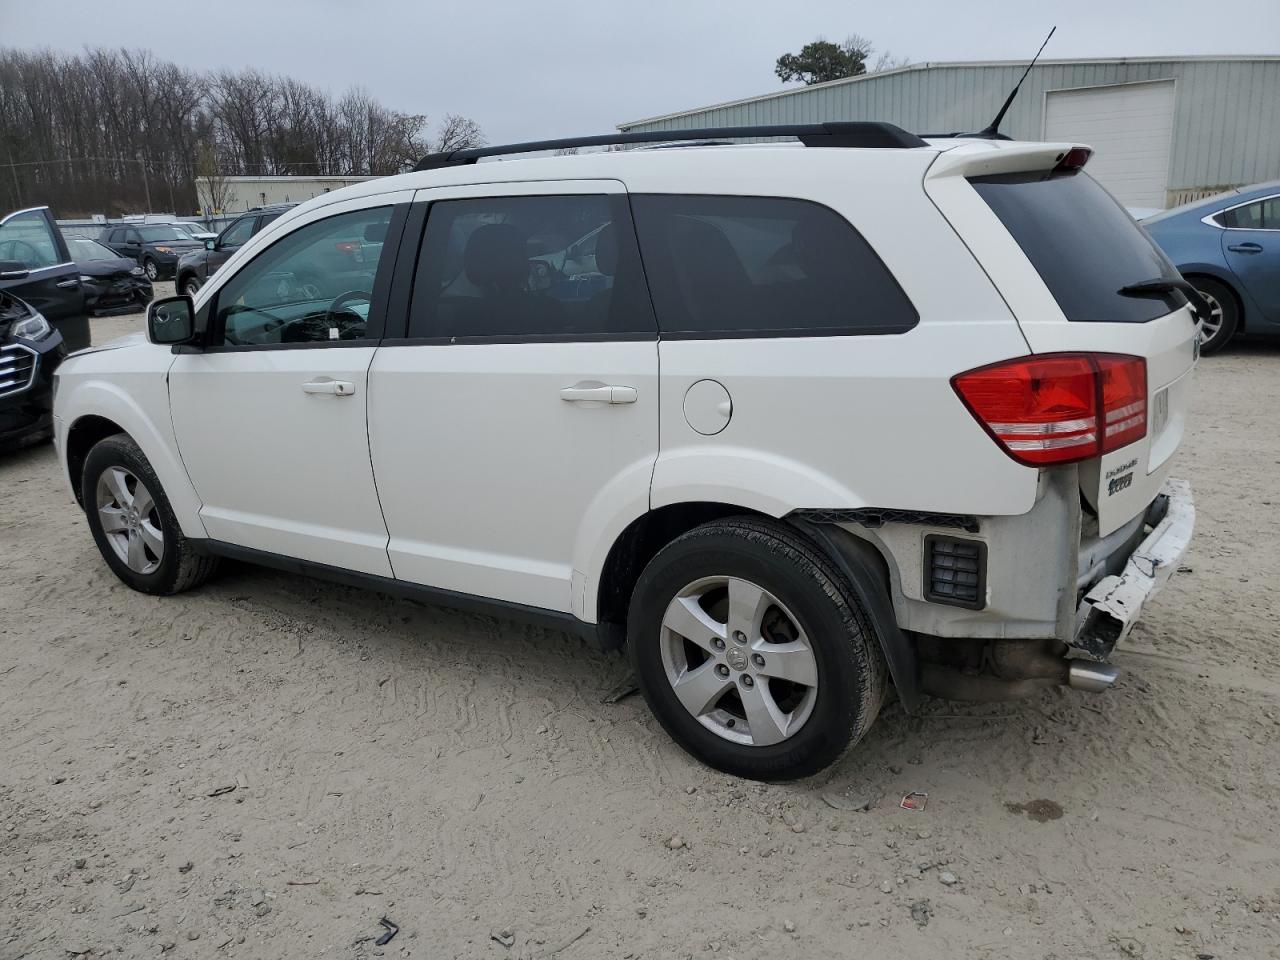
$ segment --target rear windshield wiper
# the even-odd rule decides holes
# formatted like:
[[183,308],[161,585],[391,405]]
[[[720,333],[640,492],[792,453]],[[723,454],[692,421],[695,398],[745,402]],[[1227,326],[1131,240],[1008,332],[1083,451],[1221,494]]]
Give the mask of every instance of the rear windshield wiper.
[[1207,303],[1199,292],[1190,282],[1180,278],[1159,277],[1130,284],[1118,289],[1118,294],[1131,297],[1161,297],[1175,291],[1181,292],[1185,295],[1198,319],[1202,321],[1208,318],[1211,312]]

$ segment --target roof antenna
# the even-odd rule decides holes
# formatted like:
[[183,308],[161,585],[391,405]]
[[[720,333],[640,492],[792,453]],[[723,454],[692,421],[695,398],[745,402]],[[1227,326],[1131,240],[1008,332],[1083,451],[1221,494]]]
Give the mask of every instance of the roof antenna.
[[999,133],[998,129],[1007,112],[1017,95],[1022,84],[1056,30],[1056,24],[1049,32],[1041,46],[993,120],[985,129],[970,136],[986,139],[1010,139],[1006,136]]

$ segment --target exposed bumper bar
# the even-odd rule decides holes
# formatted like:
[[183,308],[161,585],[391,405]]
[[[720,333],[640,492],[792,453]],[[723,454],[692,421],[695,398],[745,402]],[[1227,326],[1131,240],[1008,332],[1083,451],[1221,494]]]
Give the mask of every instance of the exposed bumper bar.
[[1162,518],[1131,554],[1122,572],[1102,579],[1087,593],[1078,607],[1076,636],[1070,645],[1098,658],[1106,658],[1115,646],[1128,635],[1146,603],[1168,580],[1189,543],[1194,526],[1195,512],[1190,484],[1184,480],[1168,478],[1160,493],[1168,498],[1167,510]]

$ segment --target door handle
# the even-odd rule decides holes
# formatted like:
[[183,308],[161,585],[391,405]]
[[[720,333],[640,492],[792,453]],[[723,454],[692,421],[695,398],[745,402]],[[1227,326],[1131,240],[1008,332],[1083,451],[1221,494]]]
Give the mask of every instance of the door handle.
[[79,283],[78,279],[73,278],[65,280],[56,283],[56,287],[62,289],[68,289],[77,287]]
[[1263,247],[1259,244],[1251,242],[1228,245],[1228,250],[1239,253],[1254,254],[1263,252]]
[[303,392],[309,394],[344,396],[351,396],[356,392],[354,383],[347,381],[342,381],[326,379],[306,382],[302,386]]
[[638,393],[635,387],[603,384],[595,381],[584,381],[572,386],[561,389],[560,394],[561,399],[568,402],[591,402],[613,404],[628,404],[637,402]]

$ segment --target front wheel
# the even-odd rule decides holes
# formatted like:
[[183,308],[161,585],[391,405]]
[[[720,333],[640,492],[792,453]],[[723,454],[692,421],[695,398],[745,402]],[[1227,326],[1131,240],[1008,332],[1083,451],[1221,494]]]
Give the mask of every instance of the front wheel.
[[197,552],[183,534],[156,474],[137,444],[125,434],[118,434],[99,441],[88,453],[81,481],[81,494],[91,532],[105,561],[119,579],[132,588],[145,593],[167,595],[187,590],[205,581],[216,568],[216,559]]
[[194,276],[188,276],[183,282],[181,286],[181,293],[187,296],[193,297],[197,294],[201,287],[200,281]]
[[650,562],[637,583],[629,612],[628,643],[641,692],[664,728],[686,750],[709,765],[732,774],[760,780],[791,779],[817,773],[863,737],[881,708],[887,684],[886,668],[874,631],[851,588],[814,544],[784,524],[752,518],[734,518],[705,524],[674,540]]
[[1233,292],[1221,282],[1204,277],[1192,277],[1191,282],[1203,298],[1209,309],[1209,315],[1197,321],[1202,355],[1209,355],[1219,351],[1235,334],[1239,321],[1239,309]]
[[143,269],[145,274],[150,281],[154,282],[159,279],[159,270],[155,261],[149,258],[143,260]]

